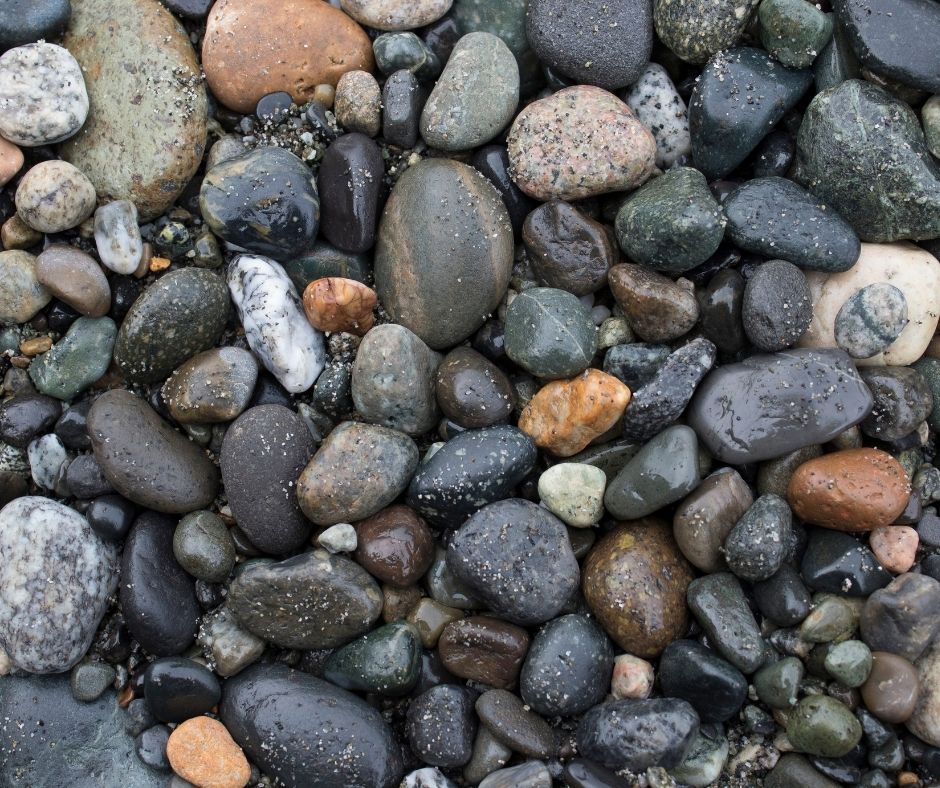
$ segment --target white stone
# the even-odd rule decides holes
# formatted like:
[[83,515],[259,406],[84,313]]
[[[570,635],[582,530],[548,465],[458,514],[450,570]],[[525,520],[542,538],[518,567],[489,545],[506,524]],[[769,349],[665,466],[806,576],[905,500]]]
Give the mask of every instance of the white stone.
[[590,465],[578,463],[558,463],[542,473],[538,482],[538,492],[543,505],[567,524],[574,527],[589,527],[599,522],[603,514],[603,501],[606,484],[606,474],[600,469]]
[[35,439],[28,444],[27,453],[31,475],[35,484],[43,489],[50,490],[54,489],[57,475],[62,466],[68,459],[68,453],[60,438],[56,434],[50,433]]
[[117,200],[102,206],[96,210],[94,218],[94,237],[99,256],[102,264],[116,273],[126,275],[133,274],[139,267],[143,253],[143,243],[138,223],[138,212],[136,206],[128,200]]
[[867,285],[884,282],[895,286],[903,293],[907,302],[909,323],[894,342],[883,353],[856,361],[858,366],[906,366],[921,358],[934,334],[940,318],[940,262],[928,252],[910,243],[902,242],[889,244],[862,244],[860,258],[850,270],[835,274],[811,271],[806,273],[813,304],[813,319],[798,343],[800,347],[838,348],[834,333],[835,319],[846,300]]
[[656,165],[664,169],[672,166],[681,157],[691,153],[691,142],[686,104],[679,95],[665,68],[657,63],[649,63],[643,74],[625,93],[624,100],[644,126],[650,130],[656,141]]
[[611,681],[611,693],[615,699],[643,699],[649,697],[653,688],[654,676],[654,668],[648,661],[630,654],[621,654],[615,658]]
[[0,135],[12,142],[26,146],[39,146],[60,142],[74,135],[85,122],[89,109],[89,100],[80,66],[70,52],[62,47],[48,43],[33,43],[11,49],[0,56]]
[[52,296],[38,280],[36,265],[37,258],[27,252],[20,250],[8,250],[0,252],[0,323],[23,323],[31,319],[51,300]]
[[70,669],[87,651],[117,583],[117,551],[114,544],[103,541],[90,527],[84,517],[71,508],[43,497],[25,496],[11,501],[0,512],[0,645],[19,669],[34,673],[55,673]]
[[451,7],[453,0],[340,0],[341,7],[350,16],[361,24],[380,30],[389,31],[410,30],[428,25],[443,16]]
[[351,553],[357,548],[357,532],[351,524],[345,523],[338,523],[324,530],[317,538],[317,543],[331,553]]
[[401,788],[455,788],[455,784],[444,775],[439,769],[432,767],[427,767],[412,772],[405,776],[401,784]]
[[76,227],[91,215],[96,206],[96,191],[90,180],[73,165],[61,160],[47,160],[37,164],[25,174],[18,185],[14,199],[19,217],[30,227],[42,233],[57,233]]
[[268,258],[255,255],[240,255],[233,260],[228,269],[227,280],[233,302],[243,325],[249,346],[262,363],[289,392],[300,393],[309,389],[325,367],[327,357],[323,335],[310,324],[306,317],[295,287],[280,264]]

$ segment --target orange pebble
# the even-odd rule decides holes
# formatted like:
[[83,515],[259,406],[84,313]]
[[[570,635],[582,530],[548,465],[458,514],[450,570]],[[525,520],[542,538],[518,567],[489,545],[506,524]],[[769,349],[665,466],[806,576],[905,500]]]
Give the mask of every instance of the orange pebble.
[[325,277],[309,283],[304,291],[303,302],[306,315],[311,324],[318,330],[332,332],[342,331],[364,336],[374,324],[373,310],[377,303],[377,298],[373,290],[356,280],[337,277]]
[[170,735],[166,749],[168,759],[173,770],[178,776],[200,788],[244,788],[250,778],[250,766],[244,754],[221,722],[206,716],[200,716],[184,721]]
[[896,574],[907,572],[914,564],[919,543],[918,532],[913,528],[902,525],[891,525],[877,527],[869,535],[869,546],[877,559],[883,567]]

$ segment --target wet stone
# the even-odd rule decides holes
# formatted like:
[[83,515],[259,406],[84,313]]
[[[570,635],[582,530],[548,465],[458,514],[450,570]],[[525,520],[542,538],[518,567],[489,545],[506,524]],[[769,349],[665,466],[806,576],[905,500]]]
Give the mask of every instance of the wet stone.
[[514,403],[514,394],[508,378],[498,367],[477,351],[459,346],[445,356],[437,371],[436,386],[436,399],[444,415],[466,428],[471,429],[485,427],[508,419]]
[[774,575],[763,581],[754,584],[753,589],[758,608],[765,617],[782,627],[793,626],[800,623],[809,612],[811,603],[810,594],[796,570],[788,564],[784,564]]
[[860,629],[862,638],[868,646],[877,651],[890,651],[914,662],[934,640],[940,628],[940,582],[923,574],[904,573],[893,580],[885,587],[874,591],[866,601],[860,619]]
[[384,168],[380,148],[368,136],[354,132],[343,136],[331,144],[321,160],[317,183],[319,192],[330,196],[322,205],[320,229],[322,235],[336,247],[347,252],[358,253],[371,249],[374,244],[379,211]]
[[526,630],[499,619],[481,615],[457,620],[446,625],[439,639],[438,648],[444,667],[454,675],[493,687],[505,689],[515,686],[530,644],[530,638]]
[[758,266],[747,280],[742,303],[742,320],[746,336],[756,348],[765,352],[773,352],[783,350],[796,344],[808,327],[813,316],[810,288],[802,271],[791,263],[781,260],[772,260]]
[[176,559],[187,572],[200,580],[207,582],[223,582],[229,575],[235,564],[236,557],[235,544],[224,522],[216,515],[208,511],[192,512],[180,520],[174,532],[173,549]]
[[656,141],[656,165],[662,169],[668,168],[690,154],[691,148],[686,105],[676,89],[666,69],[658,63],[650,62],[640,76],[623,95],[624,100],[644,125],[649,128]]
[[771,494],[759,497],[733,528],[724,543],[724,554],[730,570],[738,577],[753,582],[767,580],[779,570],[790,545],[792,514],[785,500],[778,496]]
[[814,590],[844,594],[848,596],[867,597],[879,588],[886,586],[892,579],[890,574],[879,565],[870,551],[851,535],[827,529],[812,529],[810,533],[808,542],[801,564],[801,574],[807,585]]
[[660,658],[659,669],[659,680],[664,696],[686,700],[694,707],[703,722],[722,722],[736,715],[746,699],[748,682],[739,670],[707,648],[692,640],[676,640],[666,648]]
[[535,713],[528,710],[518,696],[506,690],[494,689],[484,693],[475,701],[475,709],[481,721],[498,740],[514,751],[532,758],[550,758],[556,751],[555,734],[551,727]]
[[138,212],[133,203],[127,200],[115,200],[98,208],[94,215],[95,241],[101,263],[107,268],[119,274],[128,275],[135,273],[140,265],[143,252],[143,243],[138,225]]
[[383,86],[382,102],[383,106],[383,127],[382,136],[389,143],[405,149],[413,148],[419,135],[420,119],[424,96],[416,78],[410,70],[400,69],[390,75]]
[[892,285],[885,283],[873,283],[862,288],[848,298],[839,309],[834,322],[834,334],[837,345],[854,358],[865,359],[883,352],[896,340],[908,322],[907,302],[903,292]]
[[451,684],[441,684],[428,690],[413,700],[409,708],[407,734],[409,743],[418,756],[426,763],[447,768],[459,767],[467,763],[471,756],[474,736],[477,726],[473,708],[473,696],[466,688]]
[[934,405],[932,393],[924,377],[915,369],[904,367],[875,367],[861,370],[861,376],[873,395],[874,405],[871,413],[859,426],[865,434],[877,440],[889,442],[898,441],[916,430],[932,411]]

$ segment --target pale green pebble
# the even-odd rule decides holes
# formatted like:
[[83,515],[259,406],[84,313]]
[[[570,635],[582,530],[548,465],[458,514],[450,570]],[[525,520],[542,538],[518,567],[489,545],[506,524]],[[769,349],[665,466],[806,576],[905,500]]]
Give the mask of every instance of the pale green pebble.
[[729,743],[723,732],[721,725],[704,725],[699,731],[682,763],[671,771],[671,776],[684,785],[688,785],[694,788],[705,788],[717,780],[727,760],[729,752]]
[[826,655],[824,664],[827,671],[833,678],[846,687],[858,687],[865,683],[871,670],[872,664],[872,653],[866,644],[858,640],[846,640],[831,647]]
[[838,758],[846,754],[861,741],[862,731],[861,725],[846,705],[824,694],[803,698],[788,718],[786,728],[787,736],[796,751],[823,757]]
[[921,110],[922,123],[928,147],[933,156],[940,158],[940,95],[934,95],[926,101]]
[[605,319],[601,324],[598,330],[598,349],[604,349],[623,344],[628,344],[634,342],[635,338],[632,333],[627,322],[623,317],[616,316],[612,316]]
[[29,368],[29,374],[39,392],[64,400],[70,400],[93,384],[105,374],[110,364],[117,331],[116,323],[108,317],[80,317],[71,326],[65,336],[48,351],[32,361]]
[[345,523],[338,523],[324,530],[317,538],[317,543],[322,547],[331,553],[346,553],[353,552],[357,547],[357,533],[355,529],[351,524]]
[[776,662],[763,667],[753,676],[753,684],[759,699],[764,703],[772,708],[781,709],[787,709],[793,706],[797,700],[797,693],[804,674],[804,665],[797,657],[786,657]]
[[174,555],[182,568],[197,579],[212,583],[224,581],[230,574],[236,560],[235,543],[227,527],[220,517],[209,511],[197,511],[186,515],[178,524],[174,533],[173,546]]
[[538,492],[543,504],[554,514],[570,526],[577,527],[588,527],[599,522],[603,514],[603,498],[606,486],[606,476],[603,470],[591,465],[578,463],[559,463],[546,470],[540,477],[538,483]]

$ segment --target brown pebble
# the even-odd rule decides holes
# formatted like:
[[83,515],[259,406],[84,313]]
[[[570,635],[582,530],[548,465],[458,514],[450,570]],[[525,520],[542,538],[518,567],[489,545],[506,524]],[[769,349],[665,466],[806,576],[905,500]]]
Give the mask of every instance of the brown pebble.
[[434,649],[445,627],[452,622],[462,619],[464,615],[463,610],[443,605],[428,597],[424,597],[419,602],[410,612],[407,617],[407,621],[415,626],[421,638],[423,646],[428,649]]
[[393,505],[355,524],[357,535],[357,547],[353,555],[357,563],[382,582],[398,587],[408,587],[420,580],[432,563],[434,556],[434,537],[422,518],[406,505]]
[[422,598],[422,590],[415,586],[407,588],[398,588],[388,585],[383,585],[382,588],[384,601],[382,615],[384,623],[391,623],[405,619]]
[[32,357],[49,350],[53,344],[51,337],[47,336],[40,336],[31,338],[21,341],[19,348],[21,353],[25,356]]
[[914,564],[919,541],[918,532],[913,528],[902,525],[891,525],[876,527],[869,535],[869,546],[876,558],[883,567],[896,574],[907,572]]
[[309,283],[303,292],[303,304],[306,315],[311,324],[319,330],[327,332],[343,331],[363,336],[375,325],[373,311],[377,304],[376,295],[372,289],[355,280],[338,277],[325,277]]
[[166,746],[167,757],[173,770],[178,776],[200,788],[243,788],[250,780],[251,768],[245,755],[222,723],[207,716],[198,716],[180,723],[172,732]]
[[24,163],[24,155],[19,147],[6,139],[0,138],[0,187],[5,186],[20,170]]
[[655,343],[670,342],[688,333],[699,319],[700,309],[692,288],[670,279],[645,267],[630,263],[622,263],[612,267],[608,273],[608,280],[612,294],[624,313],[631,328],[643,341]]
[[29,226],[20,218],[19,214],[13,214],[0,228],[0,241],[4,249],[27,249],[38,244],[42,240],[43,235]]
[[508,689],[515,684],[531,640],[525,629],[501,620],[487,616],[474,616],[446,625],[438,642],[438,651],[445,667],[457,677],[483,683],[495,688]]
[[83,315],[94,317],[105,316],[111,307],[111,289],[106,275],[96,260],[81,250],[65,244],[53,244],[45,249],[36,259],[36,275],[40,283],[55,296]]
[[906,721],[914,711],[919,693],[919,679],[917,671],[912,663],[900,656],[886,652],[876,651],[872,653],[872,668],[868,678],[861,688],[862,699],[870,712],[883,721],[891,723],[900,723]]

